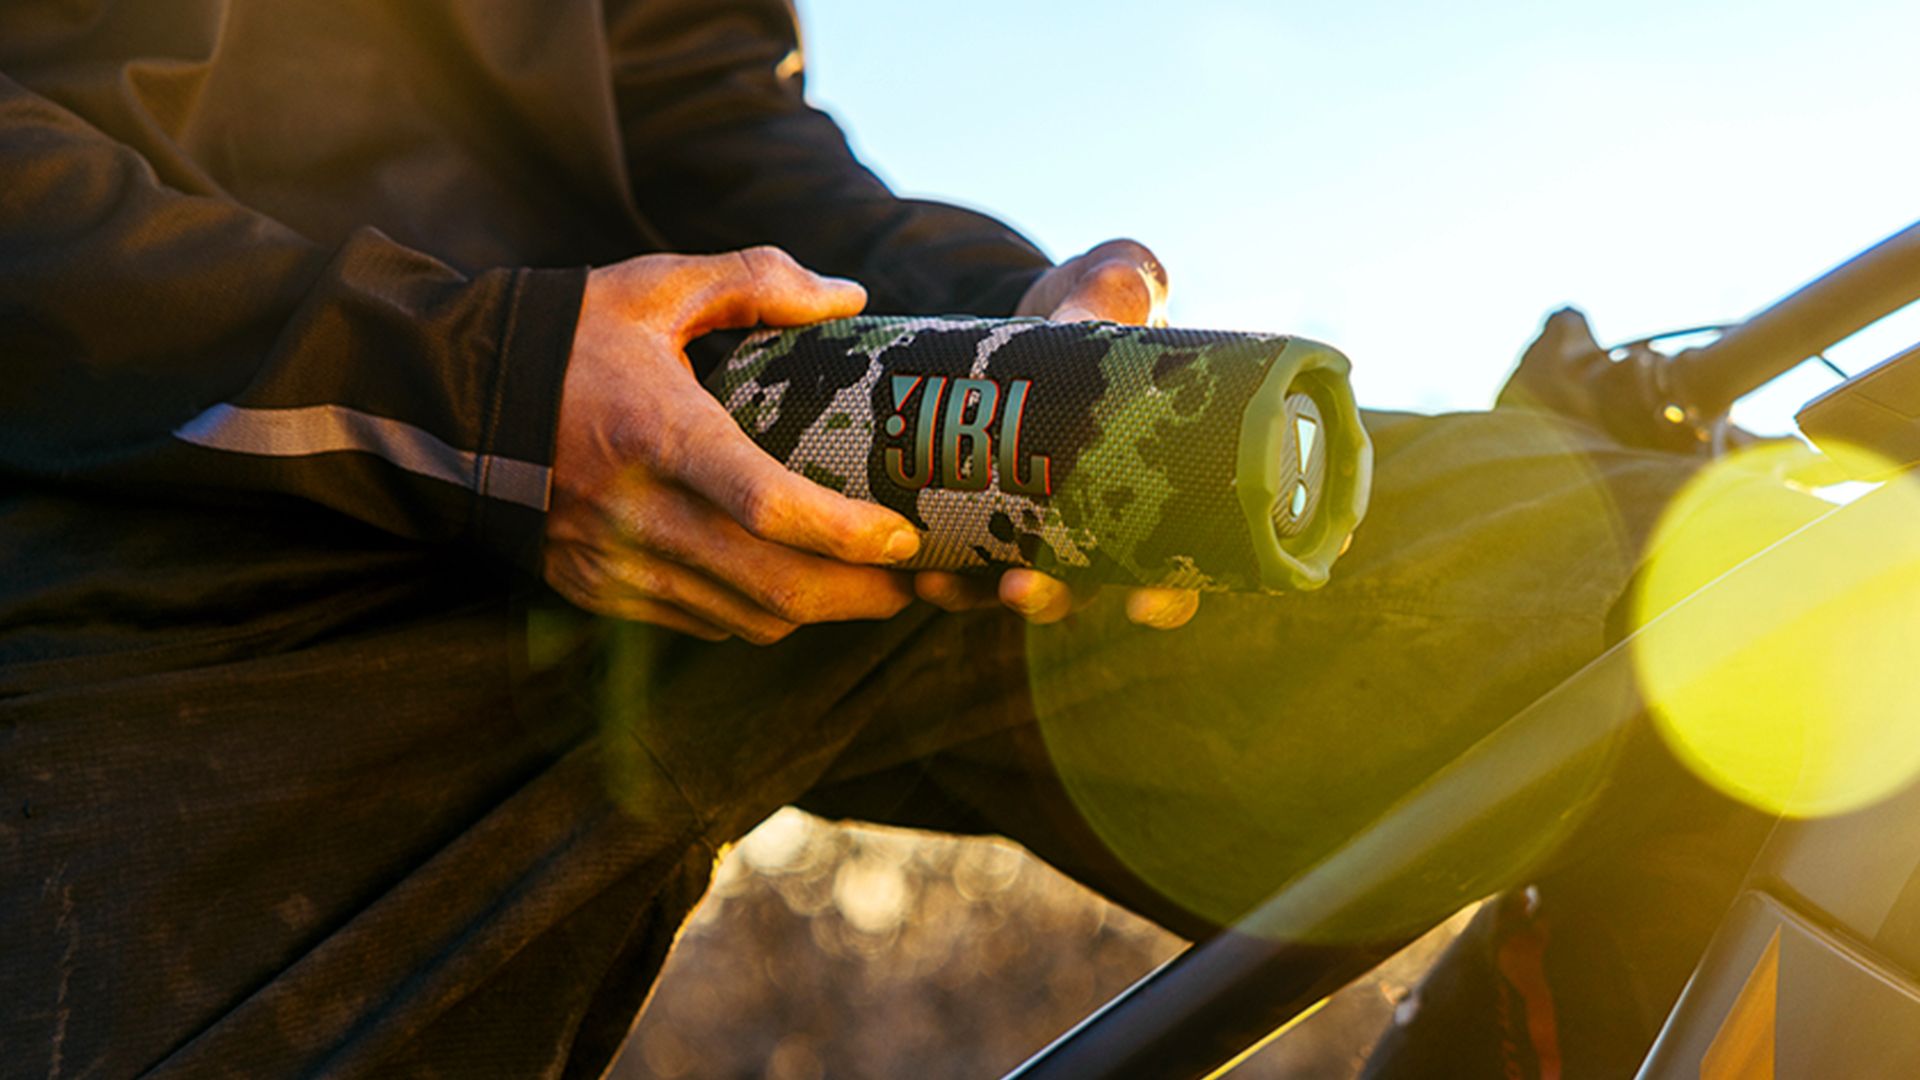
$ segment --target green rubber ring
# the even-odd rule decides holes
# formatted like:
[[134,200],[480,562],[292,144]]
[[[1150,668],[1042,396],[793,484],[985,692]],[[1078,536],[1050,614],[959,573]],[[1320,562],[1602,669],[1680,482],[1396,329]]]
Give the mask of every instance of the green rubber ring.
[[[1370,493],[1373,452],[1348,383],[1350,361],[1334,348],[1309,340],[1293,337],[1275,360],[1243,412],[1234,485],[1244,513],[1264,589],[1271,591],[1311,590],[1326,584],[1332,566],[1365,513]],[[1287,536],[1277,522],[1292,499],[1300,469],[1287,467],[1288,455],[1300,455],[1296,426],[1287,405],[1289,395],[1304,392],[1317,405],[1325,429],[1318,433],[1327,473],[1312,520]]]

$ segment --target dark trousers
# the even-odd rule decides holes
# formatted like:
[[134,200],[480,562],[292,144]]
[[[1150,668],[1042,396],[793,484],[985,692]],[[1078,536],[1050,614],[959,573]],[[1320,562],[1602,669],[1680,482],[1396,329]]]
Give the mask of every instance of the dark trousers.
[[1379,464],[1373,513],[1327,590],[1292,597],[1209,597],[1192,626],[1169,635],[1135,629],[1098,608],[1061,627],[1033,630],[998,612],[955,617],[917,608],[889,622],[808,628],[775,648],[708,644],[588,619],[456,553],[418,550],[303,507],[234,508],[29,489],[0,498],[0,534],[9,546],[0,620],[0,1075],[592,1077],[619,1047],[721,848],[786,803],[837,816],[1009,836],[1111,897],[1190,935],[1263,894],[1598,652],[1656,515],[1691,466],[1517,411],[1429,418],[1373,414]]

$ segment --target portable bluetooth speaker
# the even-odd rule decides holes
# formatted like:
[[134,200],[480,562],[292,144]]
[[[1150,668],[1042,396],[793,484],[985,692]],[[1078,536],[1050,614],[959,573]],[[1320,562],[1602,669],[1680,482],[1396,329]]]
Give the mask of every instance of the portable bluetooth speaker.
[[1347,358],[1325,345],[1287,336],[1145,328],[1107,323],[1056,324],[1036,319],[865,316],[751,336],[707,379],[708,387],[756,442],[795,471],[839,492],[896,509],[927,534],[911,568],[962,570],[1029,566],[1070,581],[1273,592],[1319,587],[1366,509],[1372,453],[1347,384]]

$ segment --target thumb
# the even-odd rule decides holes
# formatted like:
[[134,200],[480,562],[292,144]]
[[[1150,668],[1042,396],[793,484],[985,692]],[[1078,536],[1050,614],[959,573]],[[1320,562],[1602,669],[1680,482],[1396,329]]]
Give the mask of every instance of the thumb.
[[714,330],[747,328],[758,325],[793,326],[853,316],[866,307],[866,290],[850,279],[825,276],[806,269],[784,251],[773,247],[757,247],[723,254],[687,257],[680,272],[684,277],[685,297],[675,329],[684,341]]

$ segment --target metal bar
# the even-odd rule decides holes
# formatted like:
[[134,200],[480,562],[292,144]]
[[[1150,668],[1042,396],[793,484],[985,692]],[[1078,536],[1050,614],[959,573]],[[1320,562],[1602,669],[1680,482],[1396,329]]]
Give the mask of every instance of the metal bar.
[[1699,417],[1709,420],[1723,416],[1738,398],[1847,337],[1920,298],[1920,222],[1876,244],[1731,329],[1713,343],[1676,354],[1670,364],[1670,383],[1682,400],[1675,403],[1696,410]]
[[1008,1080],[1053,1080],[1131,1077],[1171,1080],[1215,1076],[1325,998],[1396,951],[1398,947],[1297,945],[1228,931],[1180,954],[1123,991],[1004,1078]]

